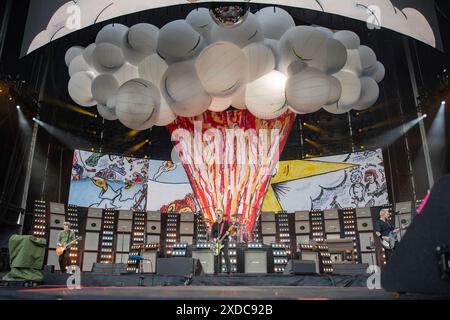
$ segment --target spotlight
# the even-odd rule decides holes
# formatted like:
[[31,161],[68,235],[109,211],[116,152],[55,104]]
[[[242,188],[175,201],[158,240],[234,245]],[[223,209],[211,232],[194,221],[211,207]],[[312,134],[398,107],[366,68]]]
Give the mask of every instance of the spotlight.
[[423,118],[427,118],[427,114],[425,114],[424,113]]
[[441,103],[442,105],[446,105],[446,101],[442,101]]
[[21,109],[20,105],[17,105],[16,107],[19,111]]
[[37,118],[35,117],[32,118],[33,121],[37,121]]

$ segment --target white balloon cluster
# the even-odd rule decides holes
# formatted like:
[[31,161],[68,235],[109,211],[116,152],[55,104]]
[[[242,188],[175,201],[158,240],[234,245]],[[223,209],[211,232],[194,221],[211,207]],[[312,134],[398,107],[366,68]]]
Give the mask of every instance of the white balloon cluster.
[[350,31],[334,32],[324,27],[298,26],[287,12],[280,8],[268,7],[248,16],[245,21],[234,28],[225,28],[215,24],[206,8],[194,9],[185,20],[172,21],[160,29],[152,25],[143,23],[129,27],[119,24],[106,25],[98,34],[95,42],[86,48],[72,47],[66,52],[65,61],[71,77],[69,84],[69,94],[76,103],[85,107],[97,106],[98,113],[106,120],[118,120],[127,127],[138,130],[145,130],[155,125],[164,126],[172,122],[177,116],[188,117],[200,115],[208,109],[215,112],[224,111],[230,106],[240,109],[247,109],[258,118],[271,119],[278,117],[289,109],[299,114],[312,113],[322,108],[332,113],[344,113],[352,109],[363,110],[374,104],[379,96],[378,83],[384,78],[385,69],[371,49],[360,44],[359,36]]

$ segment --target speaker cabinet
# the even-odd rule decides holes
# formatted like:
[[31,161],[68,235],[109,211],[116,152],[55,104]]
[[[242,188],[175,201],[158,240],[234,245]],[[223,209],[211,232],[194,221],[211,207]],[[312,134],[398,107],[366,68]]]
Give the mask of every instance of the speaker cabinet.
[[411,223],[412,219],[412,215],[409,213],[405,213],[407,214],[400,214],[396,215],[395,219],[396,223],[396,227],[400,227],[403,229],[405,229],[409,227]]
[[129,255],[128,253],[116,253],[115,256],[115,263],[121,263],[126,264],[128,263]]
[[373,223],[372,218],[364,218],[360,219],[357,219],[357,225],[358,231],[362,232],[363,231],[372,231],[373,229]]
[[86,230],[89,231],[100,231],[101,229],[102,220],[100,219],[88,218],[86,221]]
[[302,260],[289,260],[287,264],[283,273],[287,275],[312,275],[317,274],[317,270],[316,265],[314,261]]
[[65,208],[64,204],[57,203],[51,202],[50,203],[50,213],[61,214],[61,215],[65,215]]
[[150,234],[161,234],[161,222],[159,221],[148,221],[147,224],[147,233]]
[[263,212],[261,215],[261,221],[276,221],[275,217],[275,213],[273,212]]
[[58,235],[61,230],[51,229],[50,228],[48,247],[52,249],[55,249],[57,245],[58,239]]
[[90,232],[86,232],[84,240],[84,250],[89,251],[98,251],[99,245],[99,233]]
[[324,211],[324,219],[327,220],[334,220],[339,219],[338,209],[329,209]]
[[151,211],[147,212],[147,221],[161,221],[161,213],[159,212],[158,212]]
[[355,209],[356,215],[357,218],[370,217],[371,217],[371,210],[372,209],[364,207],[366,208],[357,208]]
[[118,223],[117,232],[120,233],[131,233],[132,229],[132,220],[119,220]]
[[97,256],[98,256],[97,252],[84,252],[83,257],[82,271],[88,271],[88,272],[92,271],[92,270],[94,263],[97,263]]
[[59,261],[58,257],[56,254],[55,250],[50,249],[48,250],[47,261],[46,265],[53,265],[55,269],[56,270],[60,270]]
[[310,232],[310,226],[309,221],[296,221],[295,224],[295,233],[298,234],[309,234]]
[[262,234],[265,235],[275,235],[276,233],[276,223],[274,222],[262,222],[261,225]]
[[267,245],[271,245],[272,243],[276,243],[276,237],[274,236],[263,236],[263,244]]
[[401,214],[404,213],[411,213],[412,211],[412,202],[410,201],[405,201],[407,202],[402,202],[396,203],[395,210],[397,212]]
[[89,207],[87,216],[90,218],[96,218],[101,219],[103,214],[103,210],[98,208],[90,208]]
[[253,250],[246,250],[244,253],[245,269],[245,273],[252,274],[259,274],[266,273],[268,272],[267,265],[267,253],[266,251],[258,250],[259,251]]
[[308,244],[310,241],[310,236],[308,235],[297,235],[296,237],[296,241],[297,245],[302,244]]
[[334,240],[338,239],[342,239],[341,238],[340,234],[326,234],[326,239]]
[[360,233],[362,232],[359,233],[360,245],[361,251],[364,252],[373,251],[370,249],[367,248],[372,246],[375,241],[374,239],[375,237],[373,233],[374,232],[368,232]]
[[119,213],[119,220],[132,220],[133,218],[133,212],[129,210],[120,210]]
[[325,232],[328,233],[340,233],[340,224],[339,220],[325,220]]
[[119,252],[129,252],[130,250],[130,238],[131,238],[130,234],[122,234],[118,233],[116,237],[116,251]]
[[187,243],[188,245],[192,245],[193,243],[193,236],[180,236],[180,243]]
[[301,252],[301,260],[308,261],[313,261],[315,264],[315,273],[319,274],[320,273],[319,262],[319,253],[317,252]]
[[160,235],[147,235],[146,243],[148,244],[159,243],[160,243]]
[[192,222],[181,222],[180,225],[180,234],[187,235],[193,235],[194,233],[194,223]]
[[295,220],[298,221],[309,221],[309,211],[299,211],[295,212]]
[[194,222],[194,216],[195,218],[194,214],[188,213],[184,213],[180,214],[180,222]]
[[214,272],[214,254],[209,250],[193,250],[192,253],[192,258],[197,259],[201,262],[202,267],[205,274],[213,274]]
[[157,268],[157,275],[187,276],[192,274],[197,276],[203,273],[202,266],[198,259],[179,257],[173,257],[171,258],[164,258],[158,259]]
[[156,273],[157,259],[157,251],[155,250],[151,250],[143,253],[142,255],[145,260],[142,261],[142,269],[144,273]]
[[56,228],[63,229],[63,224],[65,221],[65,217],[64,215],[54,214],[50,214],[50,227],[52,228]]

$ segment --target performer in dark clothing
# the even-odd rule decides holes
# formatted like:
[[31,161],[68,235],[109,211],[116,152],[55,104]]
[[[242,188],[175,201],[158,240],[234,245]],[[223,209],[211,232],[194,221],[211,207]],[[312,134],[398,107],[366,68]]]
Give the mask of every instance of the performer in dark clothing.
[[[379,214],[380,218],[374,224],[374,228],[376,235],[381,238],[379,239],[389,240],[389,236],[391,232],[398,232],[399,229],[394,229],[394,227],[390,224],[389,220],[391,215],[388,209],[381,209]],[[391,250],[385,249],[385,252],[386,260],[389,260],[393,250]]]
[[[214,274],[216,275],[221,271],[222,261],[222,257],[225,261],[226,267],[228,274],[231,274],[231,265],[229,256],[228,252],[229,242],[229,238],[228,236],[224,238],[222,243],[224,246],[222,249],[220,254],[214,257],[215,258],[214,265]],[[219,208],[216,213],[217,217],[216,221],[213,225],[211,231],[211,236],[213,240],[214,240],[225,235],[229,228],[230,227],[228,222],[223,220],[223,211]]]

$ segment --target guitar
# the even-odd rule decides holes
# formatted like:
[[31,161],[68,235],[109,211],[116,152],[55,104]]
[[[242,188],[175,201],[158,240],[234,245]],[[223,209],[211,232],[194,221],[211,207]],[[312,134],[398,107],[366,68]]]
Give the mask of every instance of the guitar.
[[76,242],[82,239],[82,237],[77,237],[76,239],[70,242],[65,245],[58,245],[56,249],[56,252],[57,256],[61,256],[65,251],[68,248]]
[[394,249],[397,244],[400,240],[399,235],[400,229],[396,231],[391,231],[388,236],[389,238],[390,239],[386,240],[382,238],[380,239],[382,245],[385,249],[390,250]]
[[211,243],[211,249],[215,256],[218,256],[223,248],[224,247],[223,242],[226,237],[230,235],[230,234],[236,227],[235,223],[234,225],[233,223],[226,232],[226,233]]

